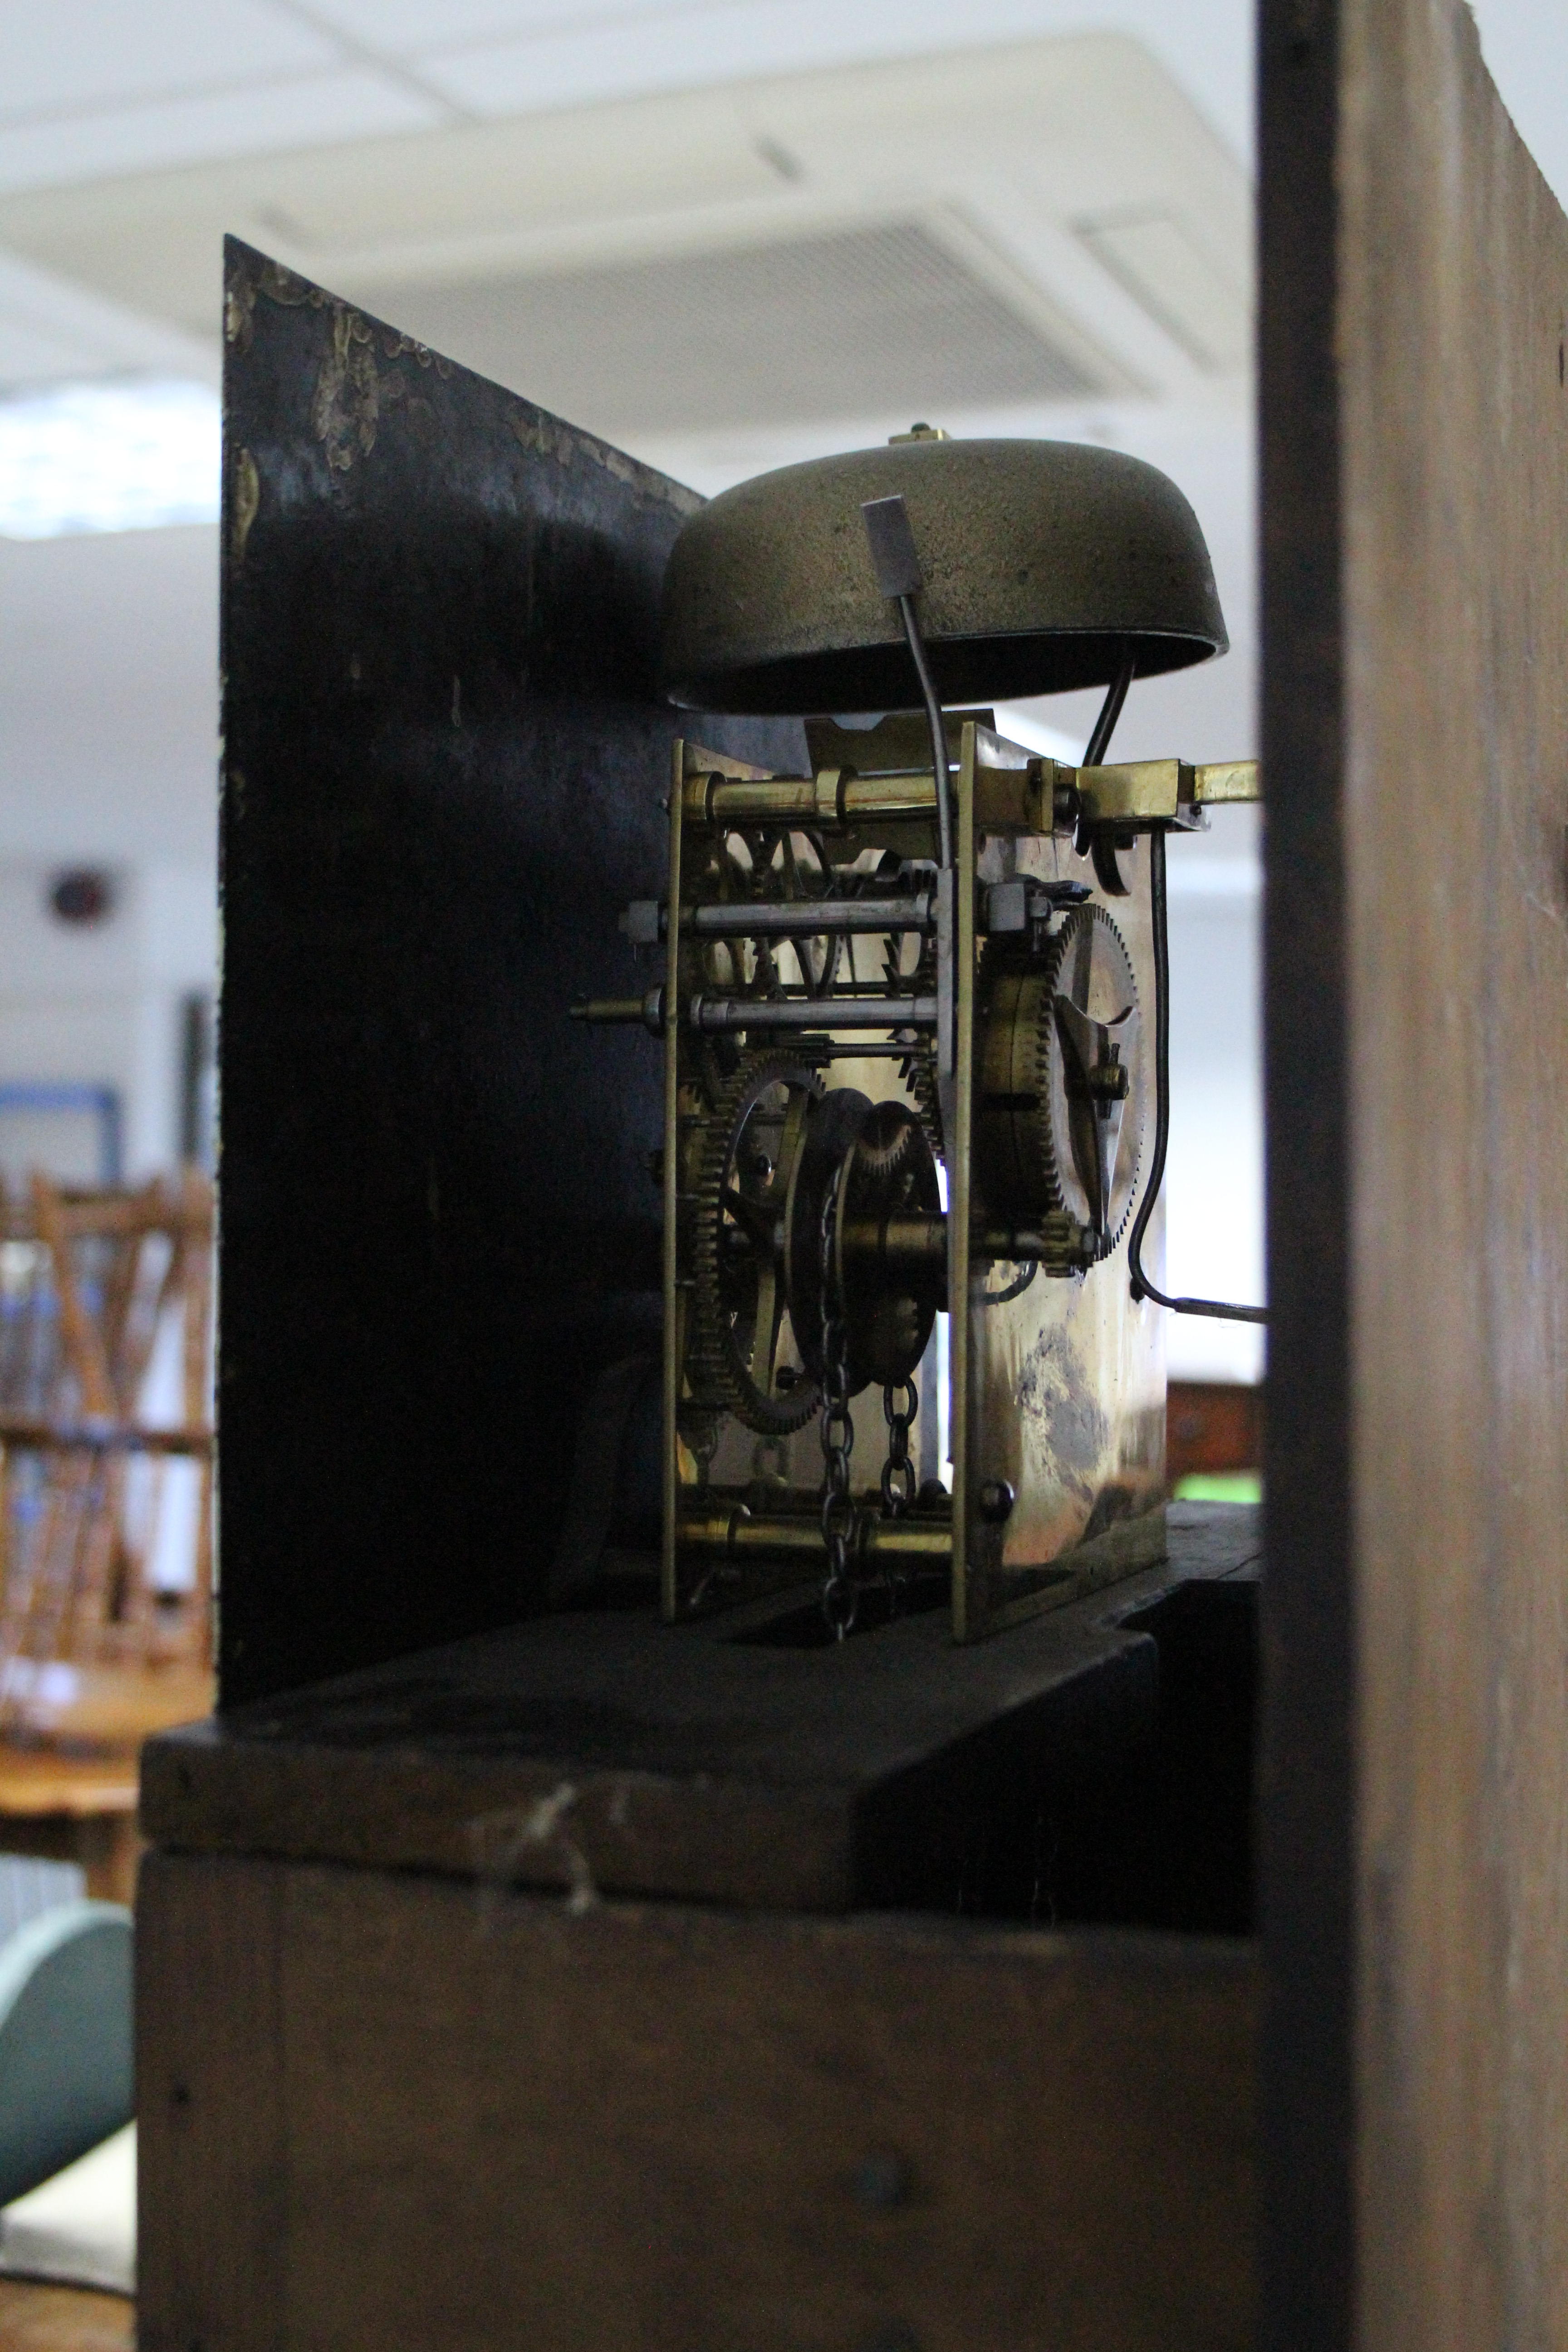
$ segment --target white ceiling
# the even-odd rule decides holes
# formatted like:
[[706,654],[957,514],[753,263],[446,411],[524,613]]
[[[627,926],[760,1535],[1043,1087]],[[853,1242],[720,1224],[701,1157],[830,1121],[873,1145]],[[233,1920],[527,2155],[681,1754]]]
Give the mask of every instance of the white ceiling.
[[[899,367],[879,387],[874,289],[836,320],[787,256],[893,231],[967,281],[971,314],[990,311],[989,347],[1032,339],[1057,355],[1055,371],[1012,369],[1016,399],[1083,391],[1198,403],[1244,400],[1250,338],[1251,208],[1246,173],[1202,112],[1149,47],[1121,34],[1090,34],[894,58],[567,108],[0,194],[0,246],[62,283],[216,348],[221,236],[229,230],[471,364],[623,441],[667,422],[674,386],[658,383],[677,341],[732,342],[740,276],[774,278],[778,329],[820,350],[819,376],[842,344],[843,410],[902,410],[910,395]],[[37,322],[17,341],[0,305],[0,382],[27,382]],[[882,279],[889,315],[901,300],[899,271]],[[694,422],[712,418],[712,386],[694,403]],[[993,378],[976,359],[975,383],[994,400]],[[956,397],[945,376],[925,404]],[[728,422],[746,415],[737,383]]]
[[1145,41],[1240,154],[1250,138],[1247,0],[1125,1],[1114,9],[1056,0],[0,0],[0,187],[57,185],[178,163],[569,107],[577,104],[1086,29],[1104,21]]
[[[123,370],[215,376],[218,236],[229,226],[405,324],[444,307],[452,343],[490,337],[482,360],[528,391],[526,359],[509,365],[485,307],[495,290],[537,323],[552,298],[560,321],[637,265],[709,267],[778,240],[911,226],[960,265],[1025,335],[1073,351],[1097,392],[1069,400],[953,398],[941,420],[960,430],[1035,431],[1110,440],[1165,465],[1195,500],[1213,550],[1236,650],[1225,663],[1138,690],[1118,748],[1239,753],[1253,745],[1253,479],[1245,345],[1249,261],[1250,0],[0,0],[0,385]],[[212,845],[216,549],[208,530],[0,547],[0,847],[209,858]],[[862,386],[841,415],[633,414],[620,383],[610,423],[644,455],[707,490],[773,463],[873,438],[909,418]],[[1481,0],[1486,52],[1544,163],[1568,189],[1568,12],[1560,0]],[[1064,701],[1047,714],[1065,732],[1084,731],[1085,712]],[[595,394],[563,382],[584,424]],[[599,371],[636,378],[622,353]]]
[[[40,16],[0,0],[0,40],[39,51],[0,80],[0,372],[15,383],[116,367],[216,374],[219,241],[226,227],[707,490],[791,457],[875,440],[934,407],[951,429],[1090,436],[1145,453],[1187,485],[1210,536],[1237,651],[1213,672],[1142,689],[1124,719],[1123,745],[1220,757],[1252,745],[1251,478],[1247,392],[1251,198],[1237,158],[1152,47],[1118,32],[946,48],[953,19],[912,11],[922,53],[476,122],[448,118],[424,128],[102,176],[63,176],[89,90],[119,124],[100,152],[119,153],[151,104],[172,104],[216,70],[309,79],[347,69],[312,12],[213,0],[234,41],[216,43],[206,10],[59,0],[59,17],[102,51],[83,86],[39,35]],[[0,587],[29,617],[0,640],[0,844],[87,854],[94,826],[124,856],[140,820],[160,855],[211,856],[216,680],[207,677],[216,558],[197,531],[0,550]],[[441,24],[447,89],[459,40],[518,24],[530,11],[472,0],[444,9],[332,2],[333,25],[430,65],[429,26]],[[733,337],[736,301],[748,300],[771,367],[731,352],[735,384],[679,397],[690,352]],[[21,100],[60,111],[51,183],[21,189],[12,148]],[[799,6],[737,0],[713,14],[753,32],[753,59],[807,22]],[[995,34],[1066,10],[983,0],[962,22]],[[832,13],[868,49],[889,47],[895,12],[851,3]],[[947,320],[941,382],[917,365],[922,317]],[[690,41],[693,16],[647,1],[636,18]],[[624,81],[626,19],[595,35]],[[110,614],[121,595],[135,597],[121,659]],[[567,37],[536,0],[532,39]],[[1230,110],[1247,76],[1239,46],[1229,65]],[[1069,704],[1047,715],[1079,734],[1089,721]],[[199,14],[206,30],[184,48],[173,35]],[[1240,16],[1227,0],[1210,32]],[[831,47],[826,11],[812,39]]]

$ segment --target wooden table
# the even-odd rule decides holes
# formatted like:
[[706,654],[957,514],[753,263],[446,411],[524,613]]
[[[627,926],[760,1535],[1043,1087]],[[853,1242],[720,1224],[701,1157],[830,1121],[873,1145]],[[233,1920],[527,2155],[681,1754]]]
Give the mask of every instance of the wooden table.
[[52,1741],[91,1742],[92,1753],[63,1752],[58,1746],[16,1746],[0,1742],[0,1850],[77,1863],[85,1870],[89,1895],[131,1905],[142,1844],[137,1827],[139,1756],[142,1740],[153,1732],[204,1716],[212,1706],[214,1688],[210,1673],[181,1664],[153,1672],[140,1668],[86,1665],[74,1668],[69,1696],[31,1712],[27,1728]]
[[135,2305],[130,2297],[17,2280],[0,2279],[0,2344],[6,2352],[135,2352]]
[[137,1828],[138,1759],[134,1752],[100,1758],[66,1757],[48,1750],[0,1748],[0,1848],[15,1853],[77,1863],[85,1871],[89,1895],[100,1899],[132,1904],[141,1843]]

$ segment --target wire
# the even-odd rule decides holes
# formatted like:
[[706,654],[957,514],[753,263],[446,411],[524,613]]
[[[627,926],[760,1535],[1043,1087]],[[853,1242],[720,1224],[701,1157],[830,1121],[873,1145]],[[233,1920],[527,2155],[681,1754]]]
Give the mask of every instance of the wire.
[[1080,764],[1085,767],[1098,766],[1102,762],[1135,673],[1136,660],[1134,651],[1129,646],[1124,649],[1118,673],[1111,680]]
[[[1110,682],[1082,760],[1083,768],[1098,766],[1104,758],[1136,670],[1135,650],[1130,646],[1124,646],[1118,670]],[[1127,897],[1129,886],[1121,879],[1114,840],[1101,829],[1091,830],[1081,823],[1075,846],[1080,855],[1089,853],[1098,882],[1107,897]]]
[[1262,1325],[1268,1321],[1268,1309],[1203,1299],[1169,1297],[1155,1288],[1143,1273],[1141,1258],[1142,1243],[1163,1183],[1167,1148],[1169,1122],[1169,971],[1164,832],[1157,827],[1150,835],[1152,903],[1155,976],[1156,1129],[1150,1180],[1131,1230],[1128,1249],[1131,1295],[1136,1302],[1145,1297],[1175,1313]]

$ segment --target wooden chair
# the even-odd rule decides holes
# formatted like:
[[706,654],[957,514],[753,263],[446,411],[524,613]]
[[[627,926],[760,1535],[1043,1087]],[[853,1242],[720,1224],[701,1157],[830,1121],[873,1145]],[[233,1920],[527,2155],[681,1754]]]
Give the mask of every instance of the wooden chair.
[[[0,1729],[16,1721],[47,1665],[69,1663],[153,1668],[174,1663],[210,1665],[210,1507],[212,1436],[207,1405],[213,1208],[210,1186],[193,1170],[174,1187],[159,1179],[133,1193],[67,1194],[36,1176],[26,1233],[12,1227],[9,1245],[30,1250],[26,1261],[14,1261],[0,1375],[0,1538],[6,1546],[0,1630]],[[194,1461],[197,1478],[189,1583],[182,1590],[156,1574],[161,1512],[168,1498],[173,1464]],[[181,1418],[174,1427],[148,1427],[141,1411],[154,1349],[173,1321],[179,1327]]]
[[[94,1893],[128,1900],[135,1872],[136,1750],[148,1732],[205,1712],[212,1703],[210,1340],[213,1204],[211,1186],[195,1171],[128,1192],[68,1192],[36,1176],[25,1204],[11,1204],[0,1259],[0,1844],[80,1861]],[[156,1352],[174,1349],[179,1359],[161,1417],[173,1426],[149,1426],[144,1409]],[[187,1578],[171,1580],[163,1539],[179,1506],[191,1528]]]

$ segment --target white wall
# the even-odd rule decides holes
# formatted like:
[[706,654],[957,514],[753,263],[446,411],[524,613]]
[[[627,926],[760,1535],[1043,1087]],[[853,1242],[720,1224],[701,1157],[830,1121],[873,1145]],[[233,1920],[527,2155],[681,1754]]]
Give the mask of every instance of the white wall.
[[[115,887],[111,911],[94,926],[62,925],[48,905],[58,861],[12,856],[0,861],[0,1086],[61,1082],[114,1088],[122,1108],[125,1174],[137,1179],[173,1163],[179,1145],[183,1003],[188,994],[211,988],[216,951],[216,913],[210,866],[153,860],[108,866]],[[93,1181],[100,1173],[98,1130],[88,1114],[0,1109],[0,1167],[14,1184],[34,1162],[66,1179]]]
[[[182,999],[212,987],[216,958],[216,849],[217,548],[214,529],[186,529],[0,545],[0,1083],[72,1081],[116,1087],[124,1108],[125,1172],[134,1178],[173,1163],[179,1142]],[[13,1175],[35,1155],[71,1178],[97,1174],[96,1149],[87,1119],[0,1114],[0,1165]],[[47,908],[49,883],[68,864],[108,868],[116,882],[114,912],[96,927],[62,926]]]
[[[1172,1119],[1167,1177],[1167,1289],[1171,1294],[1253,1304],[1264,1302],[1263,1156],[1259,907],[1256,863],[1241,827],[1215,824],[1219,850],[1234,845],[1241,854],[1184,864],[1184,845],[1177,835],[1169,846],[1172,1028],[1171,1064]],[[1171,1378],[1256,1380],[1263,1376],[1264,1331],[1258,1326],[1173,1315],[1167,1318],[1167,1367]]]

